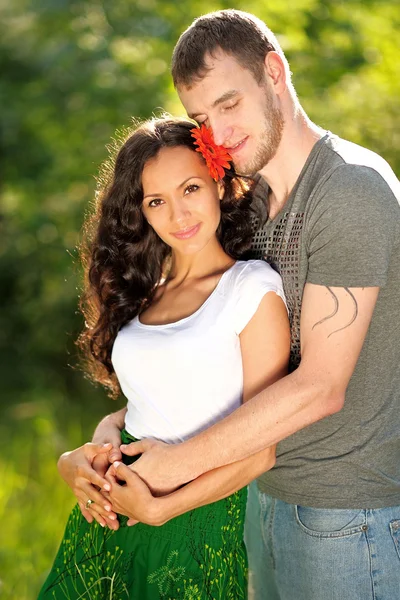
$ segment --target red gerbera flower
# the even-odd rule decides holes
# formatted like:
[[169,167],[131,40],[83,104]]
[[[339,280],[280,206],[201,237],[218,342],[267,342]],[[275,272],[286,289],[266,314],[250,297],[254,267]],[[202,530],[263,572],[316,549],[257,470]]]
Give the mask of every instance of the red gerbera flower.
[[201,128],[196,127],[191,130],[192,136],[195,140],[194,144],[197,145],[196,151],[201,153],[206,161],[211,177],[216,181],[224,177],[226,168],[230,168],[229,164],[232,160],[229,154],[223,146],[215,144],[212,131],[203,124],[199,127]]

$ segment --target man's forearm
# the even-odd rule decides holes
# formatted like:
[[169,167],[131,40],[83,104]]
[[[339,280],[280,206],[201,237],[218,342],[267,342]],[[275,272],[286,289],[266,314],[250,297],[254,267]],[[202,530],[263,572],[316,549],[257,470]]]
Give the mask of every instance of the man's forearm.
[[176,474],[177,479],[182,478],[181,483],[186,483],[206,472],[248,457],[278,442],[301,429],[340,409],[341,401],[321,377],[310,383],[309,378],[303,378],[300,366],[295,372],[281,379],[244,404],[232,414],[196,436],[172,448],[175,463],[180,465],[181,472]]
[[275,446],[241,461],[218,468],[206,473],[175,492],[159,499],[159,508],[158,525],[196,508],[212,503],[227,497],[243,487],[274,466],[275,462]]

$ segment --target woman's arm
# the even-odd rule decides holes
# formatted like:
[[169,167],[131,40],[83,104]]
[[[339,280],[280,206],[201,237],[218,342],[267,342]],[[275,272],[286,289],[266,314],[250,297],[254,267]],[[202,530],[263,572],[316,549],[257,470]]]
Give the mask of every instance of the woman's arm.
[[[94,519],[103,526],[107,525],[113,529],[118,529],[118,522],[109,500],[104,497],[100,490],[108,491],[109,483],[103,478],[111,463],[122,458],[120,449],[121,439],[120,434],[124,424],[126,408],[122,409],[103,418],[96,428],[93,437],[93,442],[85,444],[79,448],[61,455],[57,465],[60,475],[71,489],[77,498],[82,514],[89,523]],[[88,499],[93,500],[89,510],[85,507]]]
[[107,443],[112,443],[113,449],[110,455],[111,463],[115,460],[119,460],[121,457],[120,449],[121,437],[120,433],[124,426],[127,409],[126,406],[118,411],[103,418],[97,426],[93,435],[92,442],[96,444]]
[[[166,496],[154,498],[141,480],[130,471],[135,471],[135,464],[127,467],[118,463],[111,471],[109,480],[112,486],[110,497],[115,510],[130,517],[132,523],[139,521],[154,525],[160,525],[172,518],[198,507],[211,503],[228,496],[246,485],[275,464],[275,447],[271,447],[243,460],[216,469],[202,475],[182,488]],[[245,402],[286,374],[290,347],[290,333],[286,308],[282,300],[272,291],[264,296],[256,313],[240,335],[244,381],[243,400]],[[114,475],[127,482],[125,486],[118,486]],[[129,445],[123,453],[130,454]],[[238,432],[237,444],[240,444],[240,432]],[[159,444],[147,439],[148,444]]]

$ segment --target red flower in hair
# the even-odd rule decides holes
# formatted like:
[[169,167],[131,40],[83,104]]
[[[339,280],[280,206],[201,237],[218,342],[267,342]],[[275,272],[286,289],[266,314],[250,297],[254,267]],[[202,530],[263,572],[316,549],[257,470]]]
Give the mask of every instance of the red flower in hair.
[[194,144],[197,145],[196,151],[201,153],[205,160],[212,178],[217,181],[223,178],[225,174],[225,168],[229,169],[232,159],[223,146],[215,144],[212,131],[203,124],[199,127],[201,128],[196,127],[191,130],[192,136],[195,140]]

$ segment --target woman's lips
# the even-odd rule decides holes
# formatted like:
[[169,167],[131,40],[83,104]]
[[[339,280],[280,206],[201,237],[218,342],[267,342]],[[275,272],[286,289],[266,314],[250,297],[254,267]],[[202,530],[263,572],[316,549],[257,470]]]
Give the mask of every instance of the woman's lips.
[[201,223],[197,224],[197,225],[183,229],[173,233],[172,234],[175,238],[183,240],[188,239],[196,235],[201,226]]

